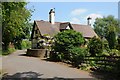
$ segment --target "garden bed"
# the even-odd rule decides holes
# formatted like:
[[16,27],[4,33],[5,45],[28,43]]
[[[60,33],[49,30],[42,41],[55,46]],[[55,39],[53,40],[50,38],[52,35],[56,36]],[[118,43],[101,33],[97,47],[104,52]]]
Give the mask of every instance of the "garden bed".
[[27,56],[38,57],[43,58],[47,57],[47,50],[45,49],[27,49],[27,53],[26,54]]

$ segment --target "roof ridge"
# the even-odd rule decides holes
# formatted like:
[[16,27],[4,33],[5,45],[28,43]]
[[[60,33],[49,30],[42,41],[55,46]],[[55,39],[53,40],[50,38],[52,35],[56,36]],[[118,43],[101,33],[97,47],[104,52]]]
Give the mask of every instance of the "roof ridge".
[[91,25],[79,24],[71,24],[74,25],[78,25],[85,26],[89,26]]
[[[84,26],[88,26],[90,25],[81,24],[77,24],[69,22],[57,22],[59,21],[55,22],[56,23],[69,23],[73,25],[80,25]],[[48,22],[50,21],[40,20],[33,20],[35,21],[39,21],[40,22],[41,21]]]

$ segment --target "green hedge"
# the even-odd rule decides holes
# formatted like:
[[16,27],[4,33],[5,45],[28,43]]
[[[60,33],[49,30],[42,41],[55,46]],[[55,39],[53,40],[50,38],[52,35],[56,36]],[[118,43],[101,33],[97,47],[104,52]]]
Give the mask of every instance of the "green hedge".
[[22,44],[22,49],[27,49],[31,48],[31,41],[27,40],[22,40],[21,46]]

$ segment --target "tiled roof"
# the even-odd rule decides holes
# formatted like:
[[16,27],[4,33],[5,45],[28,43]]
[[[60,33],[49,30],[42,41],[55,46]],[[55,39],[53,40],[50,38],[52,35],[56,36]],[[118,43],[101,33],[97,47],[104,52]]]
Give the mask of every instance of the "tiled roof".
[[[51,36],[53,36],[59,32],[60,32],[60,29],[65,29],[68,24],[70,24],[69,22],[63,23],[59,22],[55,22],[55,24],[51,24],[51,23],[47,21],[41,21],[43,20],[39,21],[35,21],[36,24],[41,34],[41,35],[48,34]],[[88,25],[75,24],[71,24],[71,27],[74,28],[72,29],[78,32],[81,32],[82,33],[84,37],[89,38],[96,36],[97,36],[97,35],[92,28]]]
[[76,32],[81,32],[82,33],[84,37],[89,38],[96,36],[98,35],[94,32],[94,31],[91,26],[87,25],[74,24],[72,24],[73,30],[78,31]]
[[57,22],[54,24],[49,23],[51,22],[45,21],[35,21],[41,34],[41,35],[48,34],[51,36],[53,36],[59,32],[59,28],[60,24],[61,23]]

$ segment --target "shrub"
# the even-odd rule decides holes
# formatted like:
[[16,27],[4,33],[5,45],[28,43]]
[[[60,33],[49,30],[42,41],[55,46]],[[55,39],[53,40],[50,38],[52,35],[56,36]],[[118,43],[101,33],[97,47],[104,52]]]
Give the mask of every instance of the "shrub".
[[116,50],[117,48],[120,52],[120,38],[118,38],[117,41],[118,42],[116,46]]
[[110,50],[108,42],[105,38],[103,41],[102,39],[103,43],[103,46],[104,50],[108,51],[109,53]]
[[8,48],[8,50],[2,51],[2,55],[8,55],[15,51],[15,48]]
[[26,49],[31,48],[31,42],[28,40],[22,40],[21,46],[22,44],[22,49]]
[[120,59],[116,62],[115,66],[112,67],[112,72],[114,72],[114,76],[113,74],[114,78],[117,78],[114,80],[120,80]]
[[94,61],[89,61],[89,65],[92,67],[96,66],[96,62]]
[[54,42],[54,41],[53,37],[49,36],[48,34],[44,34],[41,38],[38,39],[37,46],[38,49],[49,49],[51,52],[51,47]]
[[11,53],[15,51],[15,48],[8,48],[8,53]]
[[77,47],[73,47],[73,48],[69,50],[70,54],[70,60],[73,64],[73,65],[77,67],[77,66],[83,62],[84,58],[87,53],[86,49],[84,48]]
[[108,53],[111,53],[105,50],[103,50],[102,54],[98,55],[101,56],[109,56],[110,54]]
[[49,59],[53,61],[63,61],[64,60],[64,56],[63,53],[59,53],[57,52],[51,51],[49,56],[50,58]]
[[81,71],[82,70],[86,70],[86,71],[90,70],[91,66],[88,64],[82,63],[80,66]]
[[111,49],[109,55],[114,56],[120,56],[120,51],[119,51],[116,49]]
[[109,48],[112,49],[114,49],[116,45],[116,33],[114,31],[110,31],[107,36],[107,38],[106,38],[109,44]]
[[54,46],[53,44],[52,48],[55,53],[51,54],[50,58],[54,58],[54,61],[56,58],[56,61],[70,61],[74,63],[75,65],[79,65],[77,64],[82,62],[79,61],[82,61],[84,54],[85,54],[84,49],[83,49],[79,47],[83,45],[85,41],[81,33],[77,32],[73,30],[66,30],[64,31],[63,31],[57,34],[54,38]]
[[88,48],[89,53],[90,51],[91,56],[96,56],[98,54],[102,53],[103,49],[103,44],[101,40],[98,38],[94,37],[89,41]]
[[22,47],[22,40],[17,40],[19,41],[14,42],[15,49],[20,49],[21,51]]
[[54,37],[55,43],[53,47],[53,48],[55,52],[64,53],[68,53],[69,52],[69,48],[70,50],[71,48],[76,46],[77,47],[81,46],[85,41],[81,33],[77,32],[73,30],[66,30],[64,31],[63,31],[59,33]]

